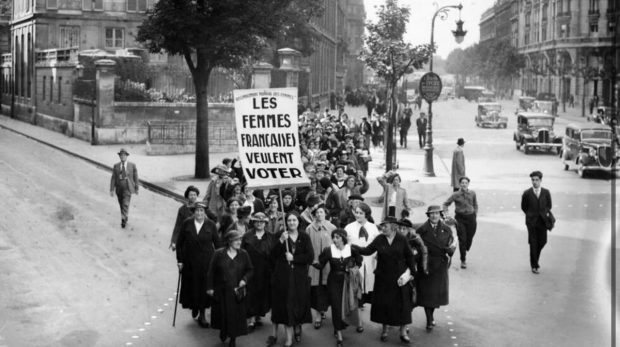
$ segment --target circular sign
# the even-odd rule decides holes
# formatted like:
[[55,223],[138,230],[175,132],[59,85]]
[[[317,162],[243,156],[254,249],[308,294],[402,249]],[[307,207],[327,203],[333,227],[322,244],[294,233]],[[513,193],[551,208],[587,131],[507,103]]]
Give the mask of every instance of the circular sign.
[[442,89],[442,83],[440,78],[437,74],[432,72],[428,72],[421,78],[419,86],[420,93],[422,97],[429,103],[438,99]]

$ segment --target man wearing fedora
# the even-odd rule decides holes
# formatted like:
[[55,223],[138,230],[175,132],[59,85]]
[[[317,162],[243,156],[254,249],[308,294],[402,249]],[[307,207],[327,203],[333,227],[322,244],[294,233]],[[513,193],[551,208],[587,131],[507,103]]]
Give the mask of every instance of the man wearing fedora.
[[113,167],[110,185],[110,195],[113,196],[116,192],[121,211],[121,227],[125,228],[127,223],[129,207],[131,198],[131,194],[138,194],[139,184],[138,174],[136,165],[127,161],[129,154],[123,147],[118,153],[121,162],[116,163]]
[[541,171],[533,171],[530,175],[532,187],[523,192],[521,203],[521,208],[526,216],[526,225],[528,232],[528,240],[530,251],[530,259],[531,271],[535,274],[539,274],[539,260],[541,252],[547,241],[547,231],[553,227],[553,223],[549,221],[553,218],[551,214],[552,202],[549,190],[541,187],[541,183],[543,175]]
[[461,177],[466,176],[465,167],[465,161],[464,157],[463,148],[466,141],[462,138],[457,139],[457,146],[453,152],[452,162],[451,179],[451,184],[454,192],[459,191],[460,187],[459,181]]

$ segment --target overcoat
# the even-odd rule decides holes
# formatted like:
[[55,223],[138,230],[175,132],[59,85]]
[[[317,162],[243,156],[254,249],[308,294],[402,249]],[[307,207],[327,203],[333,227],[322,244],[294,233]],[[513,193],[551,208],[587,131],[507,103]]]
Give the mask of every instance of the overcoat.
[[275,264],[272,276],[272,310],[271,319],[273,323],[291,326],[312,322],[312,318],[310,308],[310,280],[308,276],[309,267],[314,258],[314,253],[309,235],[303,231],[298,231],[298,237],[295,242],[289,237],[286,241],[288,244],[289,250],[293,255],[293,261],[289,264],[285,257],[286,249],[285,244],[279,241],[280,231],[276,236],[276,244],[272,252],[272,256]]
[[456,248],[451,247],[454,241],[452,229],[440,220],[434,229],[428,220],[419,228],[416,231],[422,239],[428,251],[428,275],[420,274],[417,281],[418,296],[417,305],[432,308],[436,308],[449,303],[449,279],[448,272],[450,264],[450,259]]
[[451,179],[451,187],[459,187],[459,182],[460,178],[466,175],[465,164],[465,160],[462,146],[457,146],[453,152],[452,162]]
[[235,337],[247,334],[247,322],[246,305],[247,297],[240,300],[236,297],[234,289],[239,286],[239,282],[242,280],[247,284],[252,274],[252,264],[248,254],[244,249],[239,249],[235,257],[231,258],[227,252],[227,248],[221,248],[216,250],[210,263],[207,278],[207,290],[214,290],[211,314],[211,323],[213,328],[221,330],[221,336]]
[[242,248],[247,251],[254,268],[253,274],[248,283],[247,290],[247,313],[248,317],[263,316],[271,309],[271,276],[273,269],[273,265],[271,257],[271,252],[277,241],[274,235],[265,231],[260,239],[256,236],[256,231],[252,229],[242,237]]
[[375,277],[370,318],[374,322],[394,326],[406,325],[411,323],[412,295],[412,289],[410,285],[398,286],[398,279],[408,268],[413,275],[415,271],[415,262],[413,253],[404,235],[396,233],[390,245],[388,238],[383,234],[376,237],[367,247],[361,248],[355,246],[361,255],[370,255],[377,252],[377,267],[375,273]]
[[183,263],[181,287],[179,300],[183,308],[199,309],[203,309],[210,306],[210,299],[206,293],[207,275],[208,270],[211,259],[216,249],[220,247],[220,239],[217,233],[216,226],[214,222],[206,218],[202,226],[199,231],[196,230],[194,218],[188,218],[183,222],[177,242],[176,250],[177,262]]
[[191,210],[187,204],[184,204],[178,208],[177,216],[171,239],[171,243],[172,243],[176,244],[183,222],[188,218],[190,218],[193,214],[192,210]]
[[[408,199],[407,192],[404,188],[400,187],[396,191],[396,195],[395,216],[393,216],[397,218],[401,218],[401,214],[404,208],[406,211],[411,209]],[[378,181],[383,188],[383,198],[387,200],[393,194],[394,190],[394,186],[386,182],[385,178],[382,176],[378,177]],[[387,213],[387,205],[384,199],[382,215],[382,220],[386,219]]]
[[[320,225],[316,222],[307,226],[306,232],[310,237],[313,246],[314,256],[312,264],[319,262],[319,256],[324,248],[328,247],[332,243],[331,232],[337,228],[330,221],[323,221]],[[309,267],[309,275],[311,282],[311,286],[326,285],[330,269],[329,265],[321,270],[314,267]],[[319,283],[319,279],[322,279],[321,283]]]

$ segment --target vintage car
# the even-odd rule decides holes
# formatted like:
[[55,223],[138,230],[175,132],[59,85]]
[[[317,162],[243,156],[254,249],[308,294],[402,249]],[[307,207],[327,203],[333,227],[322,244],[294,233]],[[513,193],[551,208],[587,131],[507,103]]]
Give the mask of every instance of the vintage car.
[[517,116],[517,128],[514,134],[513,138],[515,142],[517,150],[523,148],[525,154],[529,154],[533,149],[550,151],[555,149],[559,153],[562,143],[562,137],[554,135],[553,128],[555,119],[552,115],[536,112],[520,112]]
[[[611,127],[602,124],[584,123],[571,123],[566,126],[565,136],[563,138],[560,156],[564,165],[564,170],[569,170],[572,164],[577,165],[577,171],[580,177],[585,177],[588,172],[599,171],[611,172],[614,156],[617,160],[620,155],[619,149],[612,149],[613,133]],[[618,168],[618,161],[616,161],[616,168]]]
[[495,102],[497,101],[495,95],[492,91],[484,90],[478,98],[478,102],[480,103],[487,102]]
[[475,118],[476,126],[481,127],[485,127],[489,126],[491,127],[506,128],[507,126],[508,118],[501,115],[502,108],[500,104],[495,102],[489,102],[485,103],[478,103],[478,112]]
[[525,97],[519,97],[519,104],[517,109],[514,114],[518,114],[518,112],[523,111],[529,111],[532,109],[535,98],[527,96],[523,96]]
[[[617,110],[614,108],[606,106],[598,106],[596,112],[596,114],[592,115],[593,117],[591,120],[598,123],[605,124],[609,124],[611,123],[611,119],[616,118],[617,120],[620,116]],[[590,120],[590,117],[588,117],[588,120]]]
[[556,116],[557,114],[557,108],[555,105],[555,101],[539,100],[535,100],[533,103],[532,107],[532,111],[536,112],[545,113],[547,114]]

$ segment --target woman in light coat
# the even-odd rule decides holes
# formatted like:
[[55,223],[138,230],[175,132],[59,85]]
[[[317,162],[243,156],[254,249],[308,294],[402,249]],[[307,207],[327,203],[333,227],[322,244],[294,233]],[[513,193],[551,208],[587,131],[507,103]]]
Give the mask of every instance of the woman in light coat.
[[378,181],[384,189],[383,196],[384,200],[382,216],[382,221],[388,216],[400,218],[403,210],[410,211],[411,208],[408,202],[407,191],[403,188],[401,186],[402,179],[398,173],[389,172],[377,178]]

